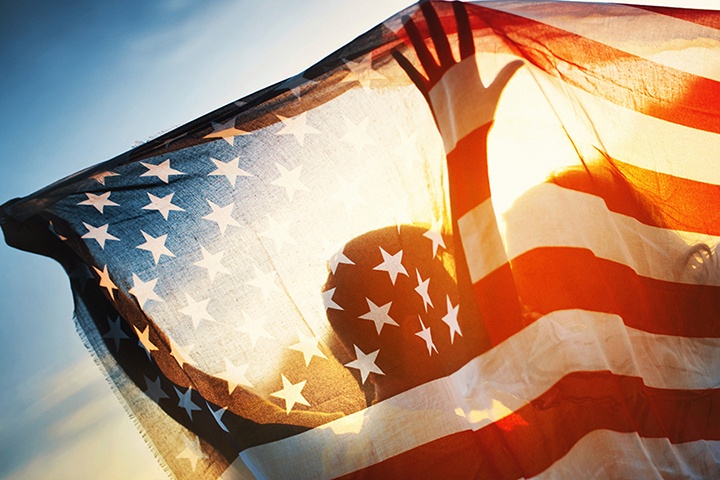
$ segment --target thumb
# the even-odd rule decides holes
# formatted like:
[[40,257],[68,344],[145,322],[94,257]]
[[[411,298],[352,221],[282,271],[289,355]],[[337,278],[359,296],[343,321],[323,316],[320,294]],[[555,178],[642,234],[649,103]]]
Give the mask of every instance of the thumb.
[[522,60],[516,60],[509,63],[503,67],[491,84],[488,88],[488,90],[493,90],[499,95],[511,78],[515,73],[524,63]]

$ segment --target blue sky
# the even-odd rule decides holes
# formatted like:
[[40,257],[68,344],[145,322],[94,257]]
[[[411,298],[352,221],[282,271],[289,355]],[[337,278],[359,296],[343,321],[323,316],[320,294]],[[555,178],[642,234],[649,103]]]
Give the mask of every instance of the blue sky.
[[[300,71],[409,4],[408,0],[323,1],[251,0],[177,0],[106,2],[79,0],[65,2],[0,0],[0,203],[30,193],[69,174],[112,157],[153,136]],[[70,291],[64,273],[53,261],[4,247],[0,247],[0,423],[0,478],[39,478],[51,470],[50,478],[166,478],[99,372],[74,329]],[[711,6],[712,0],[667,1],[665,5]]]

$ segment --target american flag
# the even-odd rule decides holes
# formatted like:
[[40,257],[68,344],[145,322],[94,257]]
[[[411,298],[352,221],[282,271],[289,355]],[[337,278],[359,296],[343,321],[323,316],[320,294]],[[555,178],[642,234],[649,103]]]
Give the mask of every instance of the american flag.
[[556,2],[423,3],[405,10],[297,76],[230,104],[115,158],[2,207],[2,222],[8,244],[57,258],[70,274],[80,332],[164,466],[178,478],[667,478],[720,477],[720,261],[720,176],[715,166],[720,148],[720,14],[708,11]]

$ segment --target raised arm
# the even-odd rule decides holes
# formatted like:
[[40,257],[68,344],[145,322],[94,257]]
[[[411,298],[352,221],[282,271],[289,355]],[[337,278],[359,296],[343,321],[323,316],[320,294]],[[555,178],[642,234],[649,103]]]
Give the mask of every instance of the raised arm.
[[486,88],[481,81],[475,57],[475,46],[469,18],[464,5],[458,2],[452,3],[457,29],[460,60],[456,61],[439,17],[430,3],[425,1],[420,7],[428,28],[437,56],[437,61],[431,53],[414,21],[409,17],[404,20],[404,28],[420,63],[424,74],[397,50],[392,54],[427,100],[443,140],[447,161],[458,280],[462,301],[467,307],[472,303],[476,303],[492,345],[496,345],[520,328],[522,322],[521,307],[512,274],[498,228],[491,198],[487,162],[487,138],[501,92],[522,62],[514,61],[504,67]]

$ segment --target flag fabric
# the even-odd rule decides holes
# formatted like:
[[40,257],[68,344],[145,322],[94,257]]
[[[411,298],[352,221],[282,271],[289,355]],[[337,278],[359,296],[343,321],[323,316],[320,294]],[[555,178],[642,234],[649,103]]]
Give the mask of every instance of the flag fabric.
[[8,244],[58,259],[71,278],[78,330],[160,462],[177,478],[718,478],[720,472],[720,146],[720,13],[698,10],[556,2],[423,3],[403,11],[299,75],[230,104],[112,159],[1,207],[2,225]]

